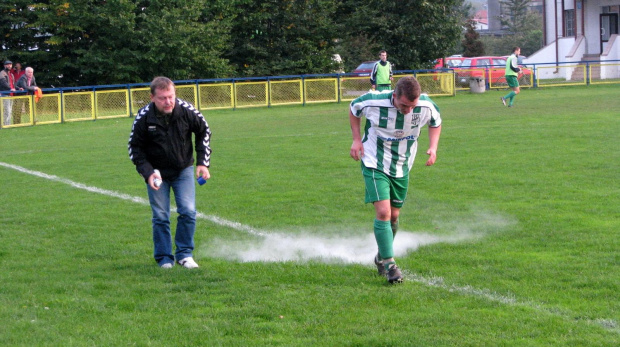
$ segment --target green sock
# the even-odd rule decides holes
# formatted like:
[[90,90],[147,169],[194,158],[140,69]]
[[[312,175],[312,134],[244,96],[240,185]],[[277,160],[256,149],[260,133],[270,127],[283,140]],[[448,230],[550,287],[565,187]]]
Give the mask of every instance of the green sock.
[[514,101],[514,99],[516,95],[516,94],[511,97],[509,102],[509,106],[512,106]]
[[393,250],[393,236],[391,228],[389,221],[382,221],[375,219],[374,224],[374,232],[376,241],[379,249],[379,253],[382,259],[386,259],[394,257]]
[[516,95],[514,91],[511,91],[510,93],[505,96],[504,95],[504,99],[510,99]]

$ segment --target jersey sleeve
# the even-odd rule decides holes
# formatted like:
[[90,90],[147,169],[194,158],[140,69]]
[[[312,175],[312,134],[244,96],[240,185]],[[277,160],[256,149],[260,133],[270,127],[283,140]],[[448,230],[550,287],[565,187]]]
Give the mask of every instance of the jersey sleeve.
[[437,127],[441,126],[442,122],[439,108],[432,99],[425,94],[422,94],[419,99],[423,105],[426,105],[428,110],[430,114],[430,118],[428,122],[428,127]]
[[363,116],[364,104],[362,98],[357,98],[352,101],[350,105],[350,111],[355,117],[360,118]]

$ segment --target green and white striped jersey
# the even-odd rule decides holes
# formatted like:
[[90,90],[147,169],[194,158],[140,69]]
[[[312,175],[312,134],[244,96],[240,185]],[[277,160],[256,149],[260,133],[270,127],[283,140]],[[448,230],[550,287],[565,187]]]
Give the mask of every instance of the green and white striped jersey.
[[362,161],[365,167],[380,170],[389,176],[398,178],[407,176],[413,165],[417,149],[417,140],[420,134],[420,130],[426,123],[431,127],[439,127],[441,123],[439,108],[425,93],[421,95],[417,104],[409,114],[401,114],[394,105],[392,99],[393,91],[380,93],[372,92],[361,96],[352,101],[350,105],[351,113],[356,117],[366,116],[364,135],[362,139],[364,151]]

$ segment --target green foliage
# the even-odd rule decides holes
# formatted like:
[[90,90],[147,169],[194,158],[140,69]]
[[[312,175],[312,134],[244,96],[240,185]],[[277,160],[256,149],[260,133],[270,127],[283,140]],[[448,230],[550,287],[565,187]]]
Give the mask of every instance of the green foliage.
[[24,68],[39,60],[40,56],[37,51],[30,51],[36,47],[44,47],[45,37],[40,34],[36,27],[32,25],[37,16],[36,7],[32,5],[32,1],[24,0],[15,0],[8,2],[0,2],[0,43],[0,59],[3,61],[7,59],[22,63]]
[[531,0],[500,0],[503,10],[503,16],[500,17],[500,22],[502,26],[507,28],[507,32],[516,33],[523,32],[525,29],[526,21],[525,20],[527,16],[528,12],[528,6]]
[[338,53],[345,59],[345,68],[348,72],[363,60],[376,59],[379,49],[388,49],[391,61],[398,70],[426,67],[436,58],[453,52],[459,40],[464,0],[421,1],[413,0],[395,2],[388,0],[269,0],[263,1],[241,0],[96,0],[76,1],[54,0],[38,3],[17,0],[12,4],[0,4],[3,56],[34,66],[39,85],[45,86],[74,86],[148,82],[156,75],[166,75],[174,79],[186,79],[324,73],[339,70],[339,65],[331,58]]
[[[226,60],[220,57],[220,52],[228,48],[228,34],[232,6],[228,1],[192,0],[177,1],[161,0],[143,2],[124,0],[67,2],[55,1],[25,5],[23,10],[17,12],[29,14],[21,17],[13,15],[13,23],[24,22],[23,27],[29,29],[29,35],[38,39],[18,46],[13,38],[25,30],[20,27],[9,30],[7,36],[13,39],[7,47],[16,60],[27,61],[33,66],[40,85],[45,86],[96,85],[150,81],[155,75],[167,75],[175,79],[207,78],[229,76],[232,72]],[[39,48],[29,52],[25,46]]]
[[521,30],[501,37],[486,36],[481,38],[487,54],[492,55],[509,55],[513,47],[517,46],[521,47],[521,55],[528,56],[539,50],[543,45],[542,19],[541,15],[535,12],[528,12],[523,21],[521,26]]
[[[340,12],[344,18],[342,31],[344,35],[341,40],[346,48],[344,57],[349,69],[353,68],[362,61],[378,59],[378,51],[384,49],[388,51],[390,61],[396,69],[405,70],[428,67],[430,63],[439,57],[449,55],[457,44],[461,33],[463,0],[424,1],[416,0],[399,1],[381,0],[362,1],[350,0],[343,2],[343,6]],[[367,46],[371,47],[372,51],[362,50],[363,57],[358,54],[349,56],[354,52],[353,47]]]
[[165,75],[173,79],[189,79],[223,77],[229,77],[232,73],[227,61],[221,57],[221,52],[228,48],[228,32],[231,26],[229,13],[233,11],[233,6],[229,1],[223,0],[214,1],[210,0],[160,0],[145,2],[145,6],[138,9],[135,31],[135,37],[141,41],[137,55],[138,60],[133,60],[133,65],[139,68],[141,80],[149,80],[158,75]]
[[333,0],[277,0],[263,1],[241,0],[237,2],[240,10],[235,19],[231,32],[232,49],[224,54],[230,61],[240,76],[258,76],[319,73],[326,73],[337,68],[331,58],[335,53],[334,44],[338,34],[333,25],[337,2]]

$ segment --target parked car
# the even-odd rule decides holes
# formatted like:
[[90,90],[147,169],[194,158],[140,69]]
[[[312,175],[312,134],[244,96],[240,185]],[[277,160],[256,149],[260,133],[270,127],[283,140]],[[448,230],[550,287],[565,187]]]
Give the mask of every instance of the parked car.
[[[520,54],[517,58],[518,65],[523,65],[523,60],[527,58],[526,56],[521,55]],[[503,56],[504,59],[506,59],[510,56]]]
[[378,62],[375,60],[373,61],[366,61],[360,64],[356,69],[352,71],[353,76],[370,76],[370,72],[371,73],[375,63]]
[[435,64],[434,69],[451,68],[459,68],[465,58],[457,56],[451,56],[449,57],[436,59],[434,62]]
[[[479,57],[471,57],[465,58],[459,67],[454,69],[457,73],[456,80],[457,85],[462,86],[469,86],[470,79],[473,77],[479,77],[483,78],[492,85],[506,84],[505,75],[506,57],[486,56]],[[519,76],[520,82],[529,81],[532,71],[522,66],[522,72]]]

